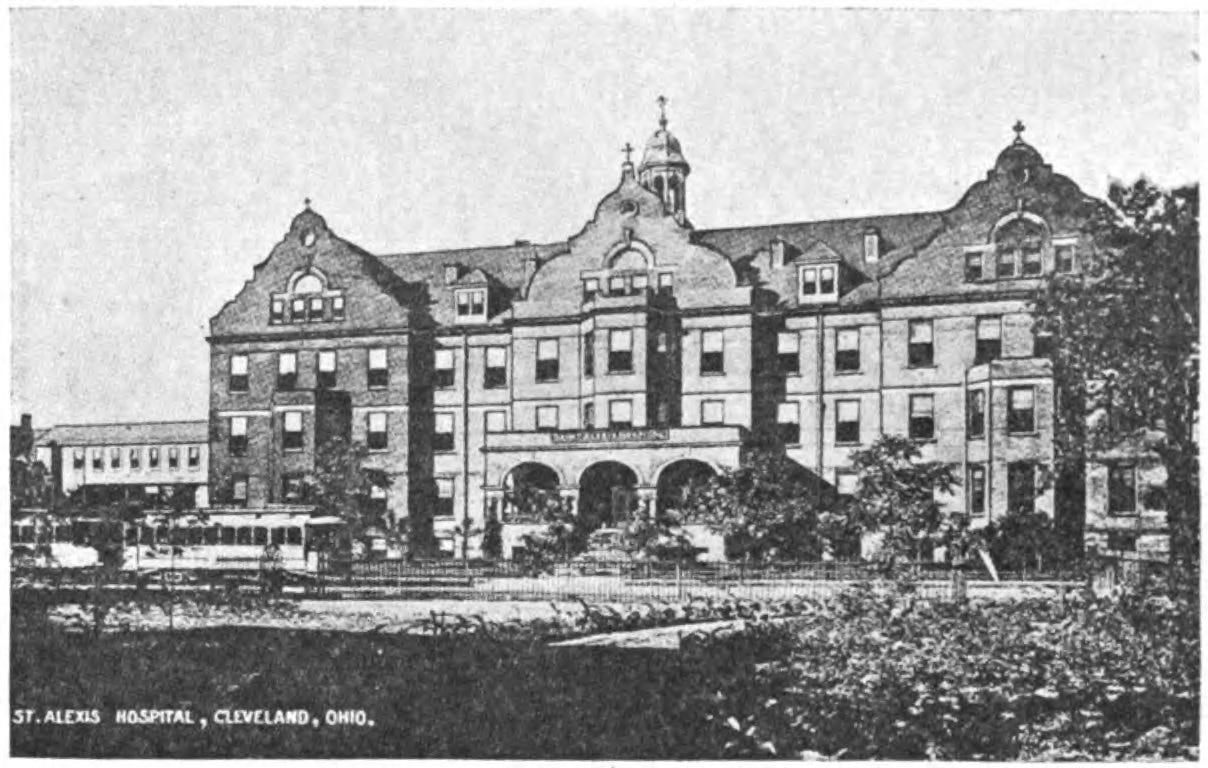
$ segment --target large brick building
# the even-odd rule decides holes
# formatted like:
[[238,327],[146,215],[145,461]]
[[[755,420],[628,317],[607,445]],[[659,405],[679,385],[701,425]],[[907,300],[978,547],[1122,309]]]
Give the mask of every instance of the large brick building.
[[1043,477],[1052,460],[1053,390],[1050,367],[1027,310],[1029,295],[1053,271],[1076,271],[1083,243],[1079,225],[1096,203],[1017,135],[950,210],[726,229],[698,229],[688,220],[688,162],[662,117],[637,166],[625,161],[617,187],[602,197],[586,226],[565,241],[420,253],[372,254],[338,237],[308,204],[240,292],[211,321],[210,473],[214,501],[253,507],[294,500],[318,445],[338,434],[369,446],[369,463],[389,472],[394,483],[381,494],[393,520],[431,511],[440,537],[467,517],[479,525],[490,511],[503,517],[509,548],[523,529],[509,508],[510,493],[525,484],[555,490],[574,508],[606,522],[630,509],[671,502],[688,479],[738,464],[753,439],[777,442],[805,469],[843,493],[852,489],[849,454],[884,434],[906,434],[923,442],[926,456],[960,465],[965,487],[947,502],[984,522],[1022,505],[1053,513],[1052,492]]

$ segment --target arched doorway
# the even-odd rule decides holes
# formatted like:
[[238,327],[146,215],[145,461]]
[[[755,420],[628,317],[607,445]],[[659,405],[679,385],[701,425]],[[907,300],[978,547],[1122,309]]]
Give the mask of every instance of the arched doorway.
[[548,466],[537,462],[527,462],[516,466],[505,476],[503,484],[504,489],[503,508],[504,519],[510,522],[547,522],[550,515],[560,502],[558,488],[560,483],[557,472]]
[[604,461],[591,466],[581,474],[579,489],[579,505],[580,525],[588,530],[604,527],[616,527],[630,518],[637,506],[637,476],[633,470],[621,463],[612,461]]
[[693,487],[704,484],[717,474],[715,470],[705,462],[692,459],[682,459],[674,462],[666,466],[659,475],[657,485],[657,509],[662,512],[682,509]]

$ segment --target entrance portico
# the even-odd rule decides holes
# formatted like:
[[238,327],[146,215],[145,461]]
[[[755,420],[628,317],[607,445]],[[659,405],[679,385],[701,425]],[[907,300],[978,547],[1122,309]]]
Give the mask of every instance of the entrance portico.
[[[544,522],[517,509],[513,501],[524,493],[542,492],[547,504],[556,494],[564,513],[589,517],[593,524],[614,526],[634,515],[653,516],[660,501],[672,498],[664,486],[683,475],[699,480],[703,473],[739,466],[746,430],[737,426],[709,426],[551,432],[504,432],[488,434],[485,448],[486,481],[484,485],[486,512],[505,523],[505,551],[518,544],[522,536],[544,528]],[[519,484],[530,478],[539,478],[544,485],[520,491]],[[685,474],[681,468],[689,461],[697,471]]]

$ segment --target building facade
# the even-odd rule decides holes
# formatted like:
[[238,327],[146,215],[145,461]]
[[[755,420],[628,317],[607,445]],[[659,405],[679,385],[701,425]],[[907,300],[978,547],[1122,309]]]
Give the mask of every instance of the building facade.
[[377,494],[395,523],[414,513],[432,513],[437,534],[453,549],[453,529],[467,519],[478,528],[490,514],[504,520],[506,550],[533,524],[518,517],[512,501],[522,488],[542,488],[601,524],[675,502],[690,481],[739,464],[755,442],[782,447],[802,468],[841,494],[855,488],[849,456],[883,434],[907,434],[921,443],[925,457],[959,465],[964,487],[945,502],[982,525],[1016,507],[1055,512],[1047,472],[1052,463],[1054,390],[1045,339],[1033,335],[1028,299],[1051,273],[1076,271],[1086,243],[1079,227],[1098,202],[1055,171],[1022,137],[1023,125],[987,172],[949,210],[725,229],[696,229],[688,215],[690,165],[663,117],[637,166],[624,162],[618,184],[599,201],[588,223],[566,241],[419,253],[374,255],[337,236],[308,204],[239,293],[211,320],[210,484],[215,502],[255,507],[295,500],[301,476],[314,467],[316,450],[335,437],[368,446],[368,464],[388,472],[392,483]]
[[209,447],[208,422],[203,421],[57,425],[38,434],[35,444],[36,458],[50,469],[56,492],[68,496],[78,493],[86,504],[103,504],[126,500],[136,500],[151,504],[166,504],[179,493],[190,507],[208,507]]

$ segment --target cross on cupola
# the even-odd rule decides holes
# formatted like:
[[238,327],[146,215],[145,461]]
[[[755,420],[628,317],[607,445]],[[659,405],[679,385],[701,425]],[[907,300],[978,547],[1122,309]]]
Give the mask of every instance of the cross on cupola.
[[624,146],[621,151],[625,154],[625,163],[630,165],[631,161],[631,155],[634,149],[628,141]]
[[668,103],[668,99],[664,96],[660,95],[656,100],[660,110],[660,115],[659,124],[661,128],[665,129],[667,124],[666,109],[666,104]]
[[1022,133],[1025,131],[1026,127],[1021,120],[1017,119],[1012,129],[1016,134],[1015,141],[1022,142]]

